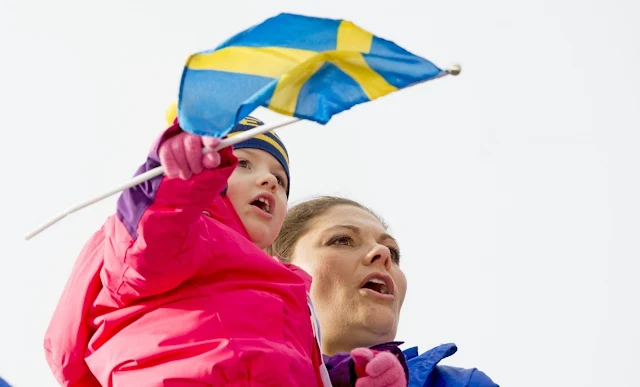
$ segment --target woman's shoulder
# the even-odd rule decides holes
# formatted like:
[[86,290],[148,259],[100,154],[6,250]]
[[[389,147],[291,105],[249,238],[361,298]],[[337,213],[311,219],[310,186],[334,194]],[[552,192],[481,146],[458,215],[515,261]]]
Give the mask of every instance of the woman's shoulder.
[[457,345],[450,343],[438,346],[420,354],[417,347],[410,348],[403,351],[406,359],[409,373],[409,387],[430,387],[434,386],[449,387],[499,387],[485,373],[475,368],[468,369],[449,366],[437,365],[440,361],[452,355],[457,351]]
[[[454,387],[500,387],[495,383],[484,373],[476,368],[466,369],[456,367],[439,365],[435,367],[434,378],[439,384],[433,384],[439,386]],[[422,383],[421,387],[425,385]]]

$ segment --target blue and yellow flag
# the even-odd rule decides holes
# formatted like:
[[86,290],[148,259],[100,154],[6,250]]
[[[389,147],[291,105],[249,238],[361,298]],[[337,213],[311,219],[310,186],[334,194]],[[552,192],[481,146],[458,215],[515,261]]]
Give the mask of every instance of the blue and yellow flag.
[[429,61],[413,54],[393,43],[373,35],[348,21],[319,18],[290,14],[280,14],[234,36],[215,49],[194,54],[187,59],[181,81],[178,102],[178,120],[183,130],[196,134],[223,137],[239,121],[260,105],[282,114],[326,124],[332,116],[358,104],[370,101],[405,87],[437,77],[446,73]]

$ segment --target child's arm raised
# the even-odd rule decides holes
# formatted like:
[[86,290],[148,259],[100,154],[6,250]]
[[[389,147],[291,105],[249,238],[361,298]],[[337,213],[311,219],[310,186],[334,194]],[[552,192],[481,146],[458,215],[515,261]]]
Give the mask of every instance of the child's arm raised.
[[230,147],[203,155],[201,146],[216,147],[220,140],[192,135],[181,131],[176,124],[165,133],[158,146],[149,155],[146,163],[138,169],[137,175],[163,164],[167,175],[155,178],[123,192],[118,201],[117,218],[109,229],[105,230],[107,241],[105,248],[105,259],[101,274],[103,285],[108,288],[113,298],[121,305],[128,304],[139,299],[171,290],[186,280],[195,276],[197,272],[211,257],[210,244],[205,242],[210,238],[208,229],[201,218],[202,212],[209,203],[224,190],[228,178],[238,163]]

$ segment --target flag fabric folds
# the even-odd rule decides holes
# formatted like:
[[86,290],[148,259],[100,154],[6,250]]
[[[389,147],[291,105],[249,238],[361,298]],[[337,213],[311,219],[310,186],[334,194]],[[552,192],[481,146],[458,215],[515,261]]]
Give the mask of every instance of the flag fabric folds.
[[282,114],[326,124],[332,116],[359,104],[370,101],[411,85],[438,77],[447,73],[429,61],[413,54],[392,42],[373,35],[348,21],[311,17],[284,13],[269,19],[234,36],[216,48],[191,55],[186,62],[180,85],[178,103],[178,120],[183,130],[194,134],[222,137],[239,121],[260,105]]

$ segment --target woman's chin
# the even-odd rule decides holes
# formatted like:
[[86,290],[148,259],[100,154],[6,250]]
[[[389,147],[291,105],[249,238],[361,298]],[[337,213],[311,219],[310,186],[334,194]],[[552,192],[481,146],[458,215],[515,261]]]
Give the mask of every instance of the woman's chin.
[[395,333],[397,328],[397,316],[394,309],[385,305],[375,304],[367,306],[367,312],[364,314],[362,324],[370,329],[369,330],[381,335],[391,336],[391,340],[395,337]]

